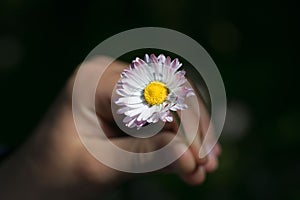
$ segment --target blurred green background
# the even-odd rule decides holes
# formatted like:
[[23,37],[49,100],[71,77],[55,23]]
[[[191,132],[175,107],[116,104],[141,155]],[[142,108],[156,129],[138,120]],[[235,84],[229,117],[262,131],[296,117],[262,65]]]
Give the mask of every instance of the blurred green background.
[[230,0],[226,1],[170,0],[134,1],[124,0],[97,1],[4,0],[0,1],[0,60],[1,116],[0,145],[19,146],[30,134],[74,69],[96,45],[112,35],[131,28],[147,26],[156,26],[174,29],[188,35],[200,43],[210,54],[219,68],[226,87],[229,108],[226,125],[220,139],[223,149],[219,170],[209,176],[202,186],[191,187],[184,184],[176,176],[162,176],[148,177],[131,182],[117,189],[108,199],[271,199],[300,199],[300,162],[299,158],[300,136],[298,126],[300,121],[298,71],[299,73],[299,28],[300,24],[298,8],[295,1],[246,1]]

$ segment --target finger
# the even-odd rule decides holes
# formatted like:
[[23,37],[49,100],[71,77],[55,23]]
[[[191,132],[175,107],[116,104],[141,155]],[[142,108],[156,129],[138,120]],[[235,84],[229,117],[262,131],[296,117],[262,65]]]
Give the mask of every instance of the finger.
[[189,174],[185,174],[181,176],[182,180],[187,183],[191,185],[197,185],[203,183],[205,179],[206,175],[205,168],[202,166],[198,166],[196,170],[193,172]]
[[218,162],[218,157],[221,153],[221,148],[219,144],[217,143],[214,147],[212,151],[207,157],[207,163],[205,164],[205,168],[207,172],[211,172],[215,171],[218,167],[219,161]]
[[[182,112],[184,116],[181,121],[183,125],[183,129],[185,129],[186,134],[188,137],[189,141],[192,141],[190,148],[194,155],[198,165],[203,165],[207,162],[207,158],[205,156],[200,158],[199,155],[200,150],[203,146],[204,145],[210,145],[208,144],[203,144],[203,140],[205,136],[206,137],[213,138],[214,137],[212,132],[208,133],[208,129],[210,125],[210,116],[206,106],[203,100],[200,95],[196,92],[197,90],[193,84],[189,82],[189,86],[187,82],[186,85],[188,87],[194,87],[194,90],[196,95],[195,96],[191,98],[191,97],[186,99],[186,103],[188,104],[188,109]],[[198,124],[197,136],[193,135],[193,131],[191,129],[195,124]]]
[[219,143],[217,143],[214,147],[212,152],[213,152],[214,155],[219,156],[221,155],[222,151],[222,149]]
[[[193,155],[186,145],[185,141],[180,138],[181,137],[176,137],[173,133],[169,132],[163,132],[150,138],[143,139],[139,138],[128,137],[118,138],[113,138],[111,141],[116,145],[126,151],[137,153],[139,153],[139,158],[136,160],[127,160],[128,166],[136,164],[136,166],[147,169],[149,169],[149,166],[156,166],[157,162],[165,162],[166,159],[180,157],[174,161],[167,166],[162,166],[160,170],[166,172],[171,172],[179,174],[187,174],[191,173],[196,170],[197,165]],[[146,157],[144,153],[154,152],[166,146],[166,145],[170,145],[169,150],[163,153],[159,153],[152,157]],[[174,141],[170,143],[173,139]]]
[[213,154],[212,153],[208,155],[207,158],[208,161],[207,162],[205,165],[205,168],[207,172],[212,172],[216,170],[218,166],[218,161],[217,157]]
[[197,164],[191,151],[187,150],[174,162],[170,165],[163,169],[162,172],[172,173],[176,173],[182,175],[189,174],[193,172],[197,168]]
[[[191,144],[189,148],[193,154],[198,165],[204,165],[207,161],[206,157],[202,158],[199,157],[199,150],[202,144],[201,143],[202,134],[201,131],[202,131],[201,126],[200,113],[199,109],[193,108],[192,106],[185,111],[181,113],[184,116],[181,121],[182,124],[180,128],[179,126],[179,131],[182,131],[184,136],[188,141]],[[191,103],[189,98],[188,102],[192,105],[194,105],[192,100]]]
[[[193,87],[196,95],[198,100],[200,112],[201,113],[200,118],[201,139],[202,145],[205,148],[201,148],[199,151],[199,157],[201,153],[201,157],[208,155],[212,150],[218,156],[219,156],[221,152],[221,148],[219,144],[216,142],[217,138],[216,138],[213,126],[211,122],[211,118],[207,105],[203,99],[203,97],[198,93],[200,93],[196,86],[191,81],[190,83]],[[192,108],[194,111],[197,107],[193,103]],[[203,152],[200,152],[200,150],[203,151]]]

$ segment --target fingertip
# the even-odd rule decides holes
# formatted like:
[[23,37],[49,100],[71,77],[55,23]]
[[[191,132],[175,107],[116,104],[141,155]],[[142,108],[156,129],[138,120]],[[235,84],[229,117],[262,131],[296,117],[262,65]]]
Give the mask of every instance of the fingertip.
[[196,170],[193,173],[181,175],[182,180],[188,184],[191,185],[197,185],[202,184],[205,180],[206,176],[205,169],[203,166],[198,166]]
[[208,157],[208,161],[205,166],[205,168],[207,172],[211,172],[215,171],[218,167],[218,160],[215,155],[210,154]]
[[213,151],[213,152],[216,156],[220,156],[222,152],[222,149],[220,144],[218,143],[214,146]]
[[[188,150],[186,150],[171,166],[171,167],[175,173],[182,174],[187,174],[191,173],[196,170],[197,165],[192,153]],[[178,151],[177,153],[179,153]]]

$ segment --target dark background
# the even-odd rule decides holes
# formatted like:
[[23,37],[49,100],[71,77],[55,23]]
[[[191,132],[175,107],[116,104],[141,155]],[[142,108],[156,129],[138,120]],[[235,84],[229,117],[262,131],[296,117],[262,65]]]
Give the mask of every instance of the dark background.
[[300,199],[299,176],[300,162],[299,158],[300,136],[298,126],[300,121],[298,72],[299,72],[299,13],[297,5],[290,1],[240,1],[236,0],[220,1],[216,0],[203,2],[196,0],[162,0],[143,1],[139,0],[81,1],[69,1],[1,0],[0,5],[0,86],[1,118],[0,145],[17,147],[28,137],[63,85],[75,68],[95,46],[105,39],[115,34],[128,29],[146,26],[156,26],[174,29],[188,35],[200,43],[210,54],[220,69],[226,88],[229,108],[227,122],[220,140],[223,150],[219,170],[209,175],[204,185],[195,187],[185,185],[176,176],[164,176],[150,177],[131,182],[117,189],[108,199],[265,199]]

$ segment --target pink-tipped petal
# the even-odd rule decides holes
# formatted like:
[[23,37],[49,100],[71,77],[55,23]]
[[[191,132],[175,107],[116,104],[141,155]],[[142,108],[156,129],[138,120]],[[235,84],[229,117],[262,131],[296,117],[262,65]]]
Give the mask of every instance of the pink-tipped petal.
[[178,70],[181,66],[183,64],[179,63],[179,61],[176,57],[171,63],[170,65],[172,69],[173,67],[174,70]]
[[153,63],[157,64],[158,62],[158,61],[157,57],[153,54],[152,55],[151,53],[150,58],[152,62]]
[[165,64],[166,66],[170,66],[171,62],[171,58],[168,56],[167,56]]
[[137,57],[135,61],[140,65],[138,66],[144,66],[148,64],[143,60]]
[[160,54],[158,57],[158,62],[162,64],[165,64],[166,58],[163,54]]

